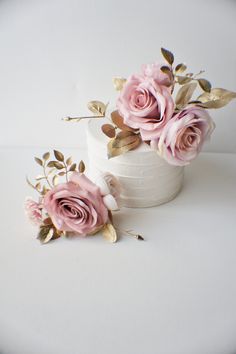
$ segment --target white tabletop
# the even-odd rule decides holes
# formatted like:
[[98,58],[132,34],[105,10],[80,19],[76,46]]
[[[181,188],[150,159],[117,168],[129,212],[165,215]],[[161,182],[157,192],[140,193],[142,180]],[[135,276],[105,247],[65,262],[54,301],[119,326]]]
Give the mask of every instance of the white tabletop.
[[[126,209],[116,213],[115,220],[121,228],[134,229],[145,237],[145,243],[125,236],[116,244],[108,244],[101,236],[71,240],[61,239],[43,246],[34,237],[38,231],[25,220],[22,206],[25,195],[30,195],[31,191],[25,182],[25,174],[34,175],[38,171],[31,158],[46,150],[32,149],[1,148],[0,152],[1,164],[1,202],[0,206],[1,224],[0,269],[0,352],[19,354],[201,354],[232,354],[236,352],[236,200],[236,154],[203,154],[186,169],[185,185],[180,195],[172,202],[155,208],[143,209]],[[86,151],[72,150],[79,160],[85,156]]]

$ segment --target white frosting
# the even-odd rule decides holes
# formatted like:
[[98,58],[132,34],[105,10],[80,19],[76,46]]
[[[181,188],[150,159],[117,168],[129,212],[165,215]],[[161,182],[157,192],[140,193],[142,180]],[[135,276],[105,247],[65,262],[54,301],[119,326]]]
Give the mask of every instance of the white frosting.
[[107,144],[109,140],[101,131],[101,126],[105,123],[110,122],[105,118],[103,119],[100,118],[96,119],[91,119],[88,124],[87,135],[87,140],[89,160],[89,174],[91,179],[95,180],[98,175],[102,172],[110,172],[118,178],[121,184],[122,188],[121,200],[123,205],[127,207],[148,207],[158,205],[169,201],[175,197],[182,187],[184,172],[184,168],[170,165],[164,160],[158,156],[156,152],[150,148],[147,144],[143,143],[136,149],[116,157],[108,159],[107,154]]

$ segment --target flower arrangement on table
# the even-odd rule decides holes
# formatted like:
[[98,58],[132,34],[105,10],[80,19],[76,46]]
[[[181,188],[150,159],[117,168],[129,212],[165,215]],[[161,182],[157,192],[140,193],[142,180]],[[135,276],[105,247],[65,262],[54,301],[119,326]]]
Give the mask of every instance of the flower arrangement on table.
[[[236,93],[220,88],[212,88],[210,82],[201,76],[204,71],[194,74],[190,72],[186,73],[187,67],[182,62],[174,67],[174,55],[168,50],[161,48],[162,54],[166,62],[165,64],[156,63],[143,65],[141,73],[132,75],[127,79],[114,77],[113,82],[116,89],[120,93],[116,103],[118,109],[110,114],[111,123],[102,125],[102,130],[110,139],[107,147],[109,158],[116,156],[137,148],[142,142],[146,143],[171,165],[184,166],[190,163],[199,153],[204,143],[210,136],[214,129],[215,125],[207,110],[208,109],[223,107],[236,97]],[[107,105],[99,101],[90,101],[88,107],[95,115],[91,117],[65,117],[65,121],[79,121],[85,118],[98,118],[106,116]],[[198,85],[204,92],[196,98],[192,98]],[[180,86],[174,101],[173,94],[176,86]]]
[[[71,157],[66,159],[61,152],[54,150],[54,160],[50,160],[50,153],[46,152],[41,158],[35,157],[36,163],[41,166],[43,173],[35,178],[37,182],[33,183],[27,178],[28,183],[39,195],[38,201],[35,201],[31,198],[27,198],[25,202],[25,210],[28,217],[31,222],[39,227],[38,238],[43,244],[63,236],[85,236],[94,235],[101,231],[103,235],[109,242],[117,242],[117,232],[121,232],[134,237],[139,240],[144,240],[141,235],[133,233],[132,230],[120,230],[114,225],[112,212],[119,209],[120,184],[114,176],[108,173],[103,174],[97,177],[95,183],[90,180],[85,174],[85,165],[82,160],[77,164],[73,162]],[[60,182],[60,178],[65,178],[64,183]]]
[[[135,149],[144,141],[171,165],[184,166],[194,159],[200,151],[204,142],[209,138],[215,126],[209,114],[207,109],[223,107],[236,97],[236,93],[220,88],[212,88],[210,82],[204,78],[200,77],[203,71],[196,74],[189,72],[185,74],[187,68],[185,64],[179,64],[174,67],[174,55],[162,47],[161,52],[167,63],[163,64],[156,63],[144,65],[140,74],[131,75],[127,80],[123,78],[113,78],[114,87],[120,92],[117,102],[117,110],[113,111],[109,118],[111,123],[102,125],[102,132],[110,138],[107,148],[109,158],[114,157]],[[84,175],[85,166],[82,160],[79,164],[74,163],[70,157],[66,159],[61,152],[54,150],[54,160],[50,160],[50,152],[45,153],[41,158],[35,157],[36,162],[43,168],[43,174],[37,177],[35,183],[28,181],[29,185],[40,194],[38,202],[27,198],[25,205],[26,212],[30,220],[39,226],[38,238],[44,243],[62,236],[68,236],[79,235],[84,236],[93,235],[101,231],[106,239],[112,242],[116,242],[118,229],[113,222],[112,211],[117,210],[119,203],[120,188],[118,180],[110,174],[106,173],[98,177],[95,183]],[[87,105],[94,115],[87,117],[65,117],[65,121],[79,121],[86,118],[101,118],[106,116],[107,105],[100,101],[92,101]],[[142,236],[128,230],[123,232],[139,240],[143,240]],[[198,85],[204,92],[194,99],[192,97]],[[173,95],[176,85],[180,86],[174,100]],[[60,178],[66,178],[64,183],[58,183]]]

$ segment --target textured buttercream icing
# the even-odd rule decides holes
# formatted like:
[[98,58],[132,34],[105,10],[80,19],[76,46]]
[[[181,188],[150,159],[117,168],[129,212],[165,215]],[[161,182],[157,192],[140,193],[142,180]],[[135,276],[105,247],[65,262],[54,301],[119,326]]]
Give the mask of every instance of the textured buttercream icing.
[[108,159],[107,154],[107,145],[109,138],[104,135],[101,130],[102,124],[110,122],[106,119],[91,119],[88,124],[87,135],[87,139],[89,162],[89,175],[94,181],[101,172],[110,172],[118,178],[122,187],[121,201],[123,206],[132,207],[148,207],[158,205],[169,201],[175,197],[181,189],[183,181],[184,171],[183,167],[169,165],[165,160],[158,156],[157,152],[151,149],[147,144],[143,143],[136,149],[119,156]]

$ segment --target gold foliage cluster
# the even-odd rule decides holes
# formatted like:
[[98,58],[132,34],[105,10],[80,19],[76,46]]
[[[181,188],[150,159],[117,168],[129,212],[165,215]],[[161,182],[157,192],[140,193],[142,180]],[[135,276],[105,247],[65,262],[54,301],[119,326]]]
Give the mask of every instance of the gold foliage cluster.
[[30,186],[43,196],[51,189],[58,184],[60,177],[65,177],[66,183],[68,180],[69,174],[76,171],[82,173],[85,171],[85,165],[82,160],[77,164],[72,161],[72,157],[65,158],[63,154],[60,151],[54,150],[54,160],[50,159],[50,152],[45,152],[41,158],[37,157],[34,158],[37,164],[42,167],[42,174],[38,175],[35,179],[37,183],[32,183],[27,176],[27,181]]
[[107,146],[108,152],[108,158],[114,157],[122,154],[131,150],[136,149],[140,145],[142,141],[139,132],[135,129],[133,129],[124,124],[123,117],[116,111],[111,112],[111,118],[112,124],[106,124],[102,125],[102,130],[104,134],[108,136],[110,140]]
[[[161,48],[162,55],[170,66],[164,66],[160,69],[165,73],[169,72],[169,74],[173,79],[173,85],[172,92],[174,89],[175,84],[179,84],[181,86],[177,93],[175,101],[175,111],[181,110],[188,105],[196,105],[206,109],[219,108],[223,107],[229,103],[232,99],[236,98],[236,93],[222,88],[213,88],[210,82],[206,79],[199,76],[205,72],[202,69],[197,75],[190,72],[186,73],[187,67],[185,64],[181,63],[173,67],[174,59],[174,55],[168,50]],[[194,100],[190,101],[198,84],[203,91],[203,93]]]

